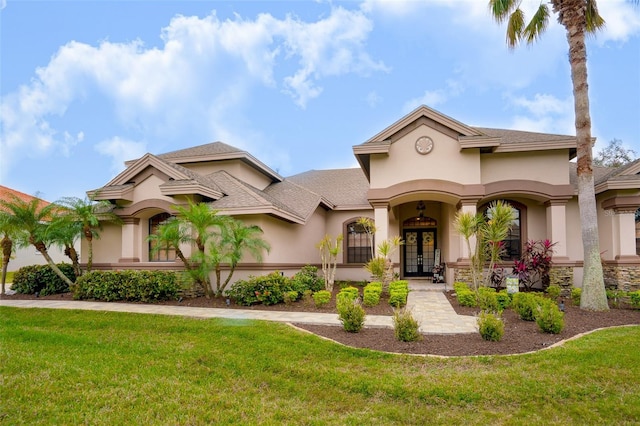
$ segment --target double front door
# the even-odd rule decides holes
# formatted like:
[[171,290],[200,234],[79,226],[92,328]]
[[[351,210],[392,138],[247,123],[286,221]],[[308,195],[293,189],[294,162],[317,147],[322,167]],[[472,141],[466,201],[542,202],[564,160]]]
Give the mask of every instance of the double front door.
[[433,268],[435,263],[436,241],[436,229],[428,228],[421,228],[419,229],[405,229],[403,232],[404,243],[403,247],[404,259],[404,277],[433,277]]

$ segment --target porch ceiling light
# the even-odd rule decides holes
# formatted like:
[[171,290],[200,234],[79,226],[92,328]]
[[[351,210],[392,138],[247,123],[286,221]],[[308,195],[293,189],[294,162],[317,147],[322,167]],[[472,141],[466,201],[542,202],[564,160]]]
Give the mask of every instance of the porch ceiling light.
[[418,220],[419,220],[424,217],[424,212],[426,208],[424,202],[421,200],[420,200],[417,205],[416,209],[418,210]]

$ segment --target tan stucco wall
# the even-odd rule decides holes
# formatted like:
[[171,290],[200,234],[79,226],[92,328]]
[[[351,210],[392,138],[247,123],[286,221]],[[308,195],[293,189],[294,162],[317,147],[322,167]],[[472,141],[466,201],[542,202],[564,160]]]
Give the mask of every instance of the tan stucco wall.
[[230,160],[226,161],[221,161],[201,163],[184,164],[184,167],[189,169],[201,175],[206,175],[223,170],[235,177],[261,190],[265,188],[271,183],[271,179],[247,164],[239,160]]
[[[576,197],[570,201],[566,204],[567,240],[567,255],[571,260],[578,261],[582,261],[584,253],[583,252],[581,228],[578,202]],[[578,276],[574,274],[574,278]]]
[[[380,154],[371,155],[371,188],[383,188],[406,181],[421,179],[437,179],[466,184],[481,182],[479,150],[466,150],[461,153],[458,141],[425,125],[422,125],[390,145],[389,156]],[[431,153],[424,155],[417,153],[414,146],[416,139],[421,136],[430,136],[434,142],[434,147]]]
[[524,179],[552,184],[569,184],[569,168],[567,154],[564,150],[556,151],[544,151],[520,153],[499,153],[481,155],[482,179],[483,184],[508,180],[517,180]]
[[[121,225],[107,224],[103,224],[103,228],[98,239],[94,238],[92,243],[93,249],[93,259],[94,263],[108,263],[117,262],[121,257],[122,238],[121,237]],[[88,259],[88,250],[86,241],[83,238],[81,246],[81,262],[86,263]]]
[[133,192],[133,204],[144,200],[151,199],[160,199],[165,200],[171,202],[175,202],[171,197],[163,196],[159,187],[159,186],[165,182],[163,179],[155,175],[151,174],[145,179],[141,182],[136,185]]

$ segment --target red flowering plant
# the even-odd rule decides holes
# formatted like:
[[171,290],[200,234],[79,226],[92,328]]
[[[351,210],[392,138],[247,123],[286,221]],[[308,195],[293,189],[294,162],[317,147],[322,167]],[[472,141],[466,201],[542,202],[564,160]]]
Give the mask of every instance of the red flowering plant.
[[552,264],[553,248],[557,243],[552,243],[549,239],[543,240],[529,240],[525,245],[521,259],[514,262],[512,273],[517,276],[526,289],[530,290],[536,283],[541,282],[542,289],[546,289],[550,283],[550,272]]

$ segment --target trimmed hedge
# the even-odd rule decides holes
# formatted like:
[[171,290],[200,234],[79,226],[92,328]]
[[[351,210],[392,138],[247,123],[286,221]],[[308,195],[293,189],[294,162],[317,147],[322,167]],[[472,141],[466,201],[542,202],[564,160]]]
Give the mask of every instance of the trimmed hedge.
[[271,305],[284,302],[284,293],[288,291],[297,291],[299,295],[303,293],[291,285],[292,280],[281,275],[278,271],[266,275],[255,277],[251,277],[247,280],[240,280],[233,284],[231,288],[227,291],[227,295],[239,305],[248,306],[259,303],[266,305]]
[[389,304],[396,308],[404,307],[406,305],[409,291],[408,285],[408,281],[404,280],[399,280],[389,283]]
[[172,271],[150,271],[124,270],[122,271],[92,271],[78,278],[72,288],[74,299],[85,300],[89,299],[93,300],[110,301],[152,302],[177,299],[181,288],[177,273]]
[[[12,288],[16,293],[25,294],[34,294],[37,292],[43,296],[53,294],[65,293],[70,291],[69,287],[53,270],[49,265],[30,265],[21,268],[15,272],[13,279]],[[68,278],[73,282],[76,278],[72,265],[65,263],[61,263],[56,265],[63,273]]]

